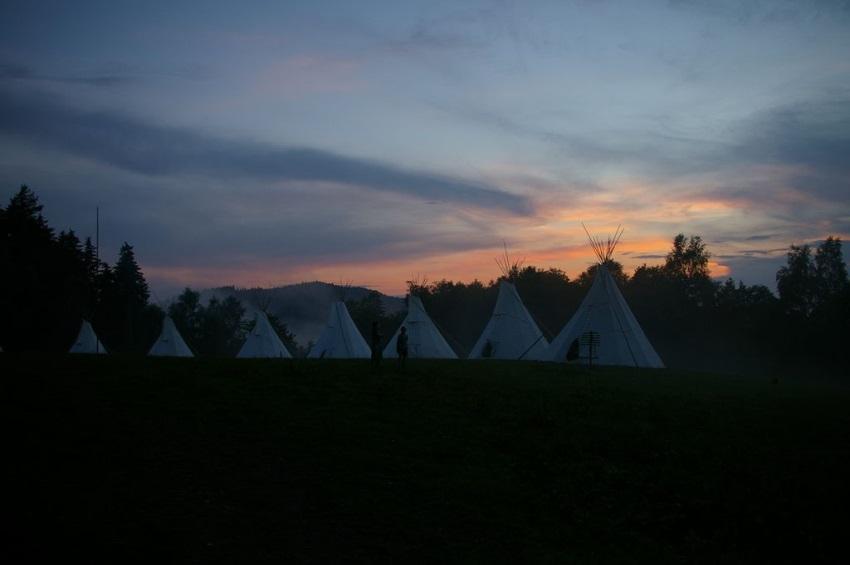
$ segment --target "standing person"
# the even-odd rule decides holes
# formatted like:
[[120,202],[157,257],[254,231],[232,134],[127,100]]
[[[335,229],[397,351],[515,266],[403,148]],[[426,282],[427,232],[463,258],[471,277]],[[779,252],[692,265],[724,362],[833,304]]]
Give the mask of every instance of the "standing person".
[[381,374],[382,351],[381,346],[382,336],[378,322],[375,320],[372,324],[371,339],[371,357],[373,374]]
[[569,362],[574,361],[578,359],[580,355],[580,347],[579,338],[575,338],[571,344],[567,352],[566,356],[566,360],[569,364]]
[[399,334],[397,338],[396,348],[397,356],[397,365],[399,370],[403,372],[408,356],[408,337],[406,327],[402,326]]

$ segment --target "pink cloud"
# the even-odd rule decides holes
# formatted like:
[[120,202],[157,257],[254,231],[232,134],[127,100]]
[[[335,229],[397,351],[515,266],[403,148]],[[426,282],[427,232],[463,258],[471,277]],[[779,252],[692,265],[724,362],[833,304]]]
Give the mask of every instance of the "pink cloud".
[[304,53],[287,57],[265,67],[260,73],[257,79],[256,87],[259,92],[295,97],[319,93],[344,93],[364,88],[367,84],[359,75],[362,66],[361,62],[355,59],[318,54]]

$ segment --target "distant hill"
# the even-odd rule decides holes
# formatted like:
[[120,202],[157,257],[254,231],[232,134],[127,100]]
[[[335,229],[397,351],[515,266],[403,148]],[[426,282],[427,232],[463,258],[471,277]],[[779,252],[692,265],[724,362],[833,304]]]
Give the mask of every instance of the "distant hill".
[[[345,300],[357,301],[366,296],[372,290],[364,287],[346,287],[317,281],[270,288],[249,288],[223,287],[207,289],[201,292],[201,301],[206,302],[213,297],[223,298],[229,296],[234,296],[242,302],[249,317],[258,309],[263,309],[281,319],[296,336],[296,340],[301,346],[317,339],[326,322],[331,303],[344,296]],[[389,314],[404,310],[406,301],[402,298],[381,294],[385,311]]]

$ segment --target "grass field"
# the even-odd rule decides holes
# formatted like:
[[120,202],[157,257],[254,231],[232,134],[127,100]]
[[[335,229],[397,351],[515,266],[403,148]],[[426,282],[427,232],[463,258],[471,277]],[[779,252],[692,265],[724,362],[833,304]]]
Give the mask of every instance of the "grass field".
[[118,357],[16,356],[0,355],[7,442],[7,525],[6,564],[27,561],[47,552],[94,561],[124,562],[128,557],[191,562],[513,562],[583,563],[680,562],[840,562],[846,558],[850,489],[850,383],[809,378],[741,377],[625,369],[584,371],[543,364],[499,362],[413,362],[404,375],[370,376],[368,362],[191,360]]

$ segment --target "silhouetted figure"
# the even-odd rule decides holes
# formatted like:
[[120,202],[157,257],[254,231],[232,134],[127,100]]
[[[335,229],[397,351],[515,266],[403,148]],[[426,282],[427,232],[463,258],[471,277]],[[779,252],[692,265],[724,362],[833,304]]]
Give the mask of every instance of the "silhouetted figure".
[[408,356],[408,336],[406,328],[407,327],[401,326],[396,345],[397,359],[397,366],[400,371],[404,370]]
[[568,349],[566,357],[566,361],[569,362],[574,361],[579,358],[580,350],[579,339],[576,337],[570,345],[569,349]]
[[381,344],[382,340],[382,336],[378,322],[374,321],[372,324],[371,341],[371,353],[372,369],[375,374],[380,374],[381,370],[382,352]]

